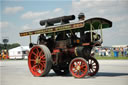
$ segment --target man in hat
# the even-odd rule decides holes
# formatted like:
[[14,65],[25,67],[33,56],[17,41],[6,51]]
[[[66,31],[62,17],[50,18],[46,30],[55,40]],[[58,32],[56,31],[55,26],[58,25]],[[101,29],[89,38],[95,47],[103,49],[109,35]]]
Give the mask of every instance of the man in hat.
[[85,16],[84,13],[80,13],[78,16],[78,18],[80,21],[85,20]]
[[[79,21],[81,21],[85,20],[85,16],[84,13],[80,13],[78,16]],[[80,30],[80,36],[82,39],[83,34],[84,36],[84,31],[82,30]]]

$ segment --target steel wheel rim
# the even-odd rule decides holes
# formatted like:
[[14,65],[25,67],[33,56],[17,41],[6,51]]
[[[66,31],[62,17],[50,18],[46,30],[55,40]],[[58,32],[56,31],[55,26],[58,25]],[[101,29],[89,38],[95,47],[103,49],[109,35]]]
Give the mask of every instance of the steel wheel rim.
[[28,62],[29,68],[31,72],[34,76],[40,76],[44,73],[46,66],[46,57],[43,50],[38,46],[36,46],[32,48],[29,54],[28,58]]
[[73,76],[78,78],[82,78],[83,77],[87,74],[88,70],[88,67],[86,66],[88,66],[86,62],[82,59],[74,59],[71,63],[70,67],[70,71]]

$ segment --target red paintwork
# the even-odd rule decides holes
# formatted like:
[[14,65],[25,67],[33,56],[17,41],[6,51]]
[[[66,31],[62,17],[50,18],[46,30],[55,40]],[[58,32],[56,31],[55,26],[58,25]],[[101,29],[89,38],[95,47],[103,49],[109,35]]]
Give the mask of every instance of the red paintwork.
[[76,47],[72,48],[69,48],[68,50],[69,52],[74,54],[75,48]]
[[56,53],[60,52],[67,53],[74,54],[75,48],[76,47],[72,48],[63,49],[61,52],[60,49],[54,49],[52,53],[52,55],[56,55]]
[[90,43],[83,43],[82,46],[86,46],[91,44]]
[[53,53],[57,53],[61,51],[59,49],[55,49],[54,48]]
[[[88,67],[87,63],[83,60],[79,58],[80,59],[76,58],[78,59],[74,59],[71,64],[69,69],[71,73],[74,77],[81,78],[85,76],[88,72]],[[80,70],[77,70],[78,66],[80,67]]]
[[[28,57],[28,65],[31,72],[34,76],[41,76],[45,69],[46,65],[46,60],[45,55],[43,51],[42,49],[41,51],[41,48],[38,46],[34,46],[31,50]],[[39,65],[38,63],[37,65],[36,62],[37,57],[40,61]],[[40,49],[40,50],[39,50],[39,49]]]

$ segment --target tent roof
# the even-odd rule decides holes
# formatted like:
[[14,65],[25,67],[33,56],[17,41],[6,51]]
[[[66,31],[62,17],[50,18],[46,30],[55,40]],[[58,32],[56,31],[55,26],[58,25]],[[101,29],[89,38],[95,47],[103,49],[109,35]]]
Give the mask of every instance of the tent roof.
[[15,51],[28,50],[29,48],[29,46],[18,46],[20,47],[13,48],[8,51]]

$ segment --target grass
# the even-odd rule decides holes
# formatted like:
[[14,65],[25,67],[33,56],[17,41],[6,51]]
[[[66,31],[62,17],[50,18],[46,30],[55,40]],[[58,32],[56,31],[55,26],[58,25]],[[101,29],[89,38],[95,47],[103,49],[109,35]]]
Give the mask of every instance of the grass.
[[95,58],[99,60],[128,60],[128,56],[122,56],[120,52],[118,57],[114,57],[114,55],[115,54],[111,53],[111,56],[100,56],[97,54],[95,54]]
[[118,56],[120,57],[114,57],[102,56],[96,56],[95,58],[99,60],[128,60],[128,57],[124,57]]

